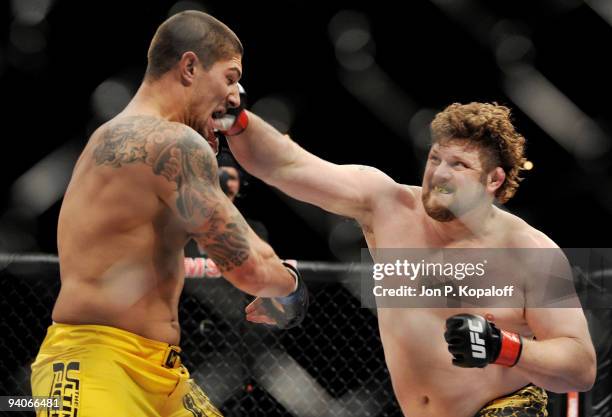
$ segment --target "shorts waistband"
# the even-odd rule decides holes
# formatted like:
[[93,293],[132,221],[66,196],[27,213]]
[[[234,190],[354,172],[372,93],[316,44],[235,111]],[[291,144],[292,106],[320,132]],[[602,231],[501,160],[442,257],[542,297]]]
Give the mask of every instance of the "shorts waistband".
[[181,366],[180,347],[141,336],[122,329],[103,325],[79,324],[66,324],[54,322],[47,330],[47,335],[43,344],[42,348],[54,346],[53,348],[100,345],[116,349],[128,354],[132,354],[167,368],[177,368]]

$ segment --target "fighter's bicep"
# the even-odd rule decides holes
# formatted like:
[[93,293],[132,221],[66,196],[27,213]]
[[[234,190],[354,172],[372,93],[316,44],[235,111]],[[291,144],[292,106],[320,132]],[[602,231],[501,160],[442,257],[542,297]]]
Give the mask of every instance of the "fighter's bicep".
[[172,212],[176,220],[190,237],[194,238],[223,272],[229,271],[242,266],[251,254],[254,234],[243,217],[223,192],[219,184],[217,162],[214,154],[207,143],[193,131],[188,131],[187,135],[174,142],[168,142],[154,165],[154,172],[157,176],[159,195]]
[[191,129],[186,128],[173,137],[165,138],[159,141],[150,143],[149,147],[153,149],[151,161],[155,186],[158,196],[171,210],[178,221],[188,233],[193,233],[212,216],[216,206],[226,199],[221,190],[218,177],[218,168],[215,156],[210,147],[200,136]]
[[565,337],[590,340],[588,329],[588,325],[582,308],[528,308],[525,312],[526,321],[538,341],[561,337]]
[[364,217],[370,209],[375,195],[382,196],[386,185],[393,184],[392,180],[380,171],[374,168],[358,165],[338,165],[315,157],[305,159],[279,176],[275,185],[294,198],[313,204],[331,212],[345,216],[359,219]]
[[516,246],[534,248],[527,251],[518,251],[521,255],[521,262],[525,271],[525,294],[526,300],[525,317],[529,326],[537,338],[542,340],[558,337],[565,337],[588,338],[588,325],[578,296],[575,287],[572,268],[564,252],[546,236],[540,232],[533,230],[529,230],[520,235]]

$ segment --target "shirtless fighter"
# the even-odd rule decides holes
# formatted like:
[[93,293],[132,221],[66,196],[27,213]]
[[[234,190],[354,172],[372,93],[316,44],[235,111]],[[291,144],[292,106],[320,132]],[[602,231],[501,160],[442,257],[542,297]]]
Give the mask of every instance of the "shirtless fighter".
[[295,325],[303,318],[307,304],[307,292],[294,267],[282,263],[271,248],[254,234],[238,211],[220,189],[214,148],[217,144],[210,122],[214,112],[218,117],[239,104],[238,80],[241,75],[242,45],[234,33],[221,22],[202,12],[187,11],[170,17],[158,28],[148,51],[148,65],[142,85],[126,108],[116,117],[95,130],[76,164],[59,216],[58,235],[61,289],[52,314],[53,321],[32,368],[32,392],[34,396],[62,396],[61,410],[40,410],[38,416],[220,416],[201,389],[194,383],[180,361],[178,304],[184,281],[183,247],[190,238],[195,239],[216,263],[225,278],[242,291],[260,297],[258,302],[272,308],[271,297],[285,306],[274,312],[283,328]]
[[[230,148],[237,159],[248,172],[297,199],[311,203],[331,212],[356,219],[361,226],[371,252],[378,248],[558,248],[548,237],[519,218],[496,207],[494,201],[505,202],[513,196],[519,184],[518,173],[524,162],[524,138],[516,132],[510,120],[510,109],[494,104],[472,103],[467,105],[453,104],[437,115],[431,125],[433,143],[429,153],[421,187],[398,184],[380,171],[368,167],[332,164],[309,153],[256,116],[244,111],[240,120],[242,133],[229,137]],[[457,310],[418,308],[378,308],[379,327],[387,364],[396,396],[405,415],[422,417],[492,415],[544,416],[547,399],[544,389],[559,392],[588,390],[594,382],[596,365],[594,350],[581,308],[524,308],[468,309]],[[486,357],[475,361],[466,350],[470,323],[485,343]],[[247,311],[253,320],[266,322],[270,319],[255,303]],[[221,128],[228,128],[232,119],[215,121]]]

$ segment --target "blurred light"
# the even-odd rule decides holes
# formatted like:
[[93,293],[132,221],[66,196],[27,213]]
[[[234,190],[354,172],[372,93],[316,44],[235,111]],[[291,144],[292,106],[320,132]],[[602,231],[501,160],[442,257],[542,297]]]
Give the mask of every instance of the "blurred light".
[[[394,82],[376,63],[363,72],[346,72],[340,73],[340,80],[347,90],[369,109],[377,118],[399,136],[406,139],[410,139],[410,134],[408,121],[417,107],[413,100],[402,91],[401,87]],[[379,142],[383,147],[385,142],[393,139],[389,137],[381,137]]]
[[68,185],[74,165],[79,153],[79,147],[74,143],[70,142],[57,149],[45,157],[16,180],[11,189],[12,204],[21,211],[24,216],[34,218],[45,211],[62,197]]
[[599,157],[609,150],[611,145],[609,140],[599,126],[578,108],[574,103],[533,67],[521,66],[509,72],[504,84],[504,89],[506,93],[522,110],[526,114],[564,148],[578,159],[593,159]]
[[485,45],[489,42],[492,29],[498,20],[495,16],[491,14],[484,8],[479,6],[478,2],[471,0],[430,0],[430,2],[437,6],[448,16],[454,20],[462,24],[464,30],[471,34],[474,40]]
[[365,70],[374,64],[375,45],[371,35],[369,22],[366,16],[361,13],[347,10],[339,11],[330,21],[329,26],[329,31],[330,37],[335,47],[336,57],[339,63],[346,69],[352,71],[361,71]]
[[534,48],[531,39],[521,35],[510,35],[502,38],[497,45],[495,52],[497,60],[499,66],[502,67],[510,63],[515,63],[521,61],[525,61],[533,54]]
[[[375,60],[375,43],[370,30],[370,24],[367,16],[360,12],[349,10],[342,10],[331,18],[328,26],[330,39],[334,45],[337,60],[342,70],[338,76],[347,90],[385,124],[401,137],[408,138],[409,136],[406,120],[414,110],[414,104],[401,89],[377,64]],[[388,138],[381,138],[383,143]]]
[[46,46],[46,41],[44,36],[40,29],[15,23],[13,23],[10,32],[10,39],[12,44],[21,52],[25,54],[34,54],[43,50]]
[[380,396],[379,386],[372,382],[368,383],[366,381],[366,385],[361,387],[354,391],[348,391],[335,403],[336,409],[333,409],[328,415],[336,417],[348,417],[371,416],[379,415],[380,411],[380,405],[384,401]]
[[437,113],[434,109],[423,108],[417,111],[410,120],[409,125],[410,136],[416,148],[422,151],[429,151],[431,143],[430,125]]
[[16,21],[25,25],[36,25],[45,19],[52,5],[52,0],[12,0],[11,4],[14,16]]
[[523,22],[504,19],[497,22],[491,29],[490,38],[499,67],[507,66],[508,64],[515,63],[522,61],[531,61],[535,54],[535,48],[531,39],[531,30]]
[[528,26],[523,21],[519,20],[503,19],[499,19],[494,25],[491,29],[490,33],[490,37],[491,45],[496,45],[502,38],[509,36],[522,36],[528,38],[530,38],[532,34],[532,29]]
[[358,51],[366,46],[371,39],[369,32],[363,29],[359,28],[350,28],[340,33],[335,45],[337,49],[343,52],[349,53],[353,53]]
[[347,390],[340,398],[335,399],[305,370],[287,353],[278,350],[267,352],[263,352],[255,359],[254,374],[256,379],[261,386],[292,415],[303,417],[335,416],[340,417],[373,416],[378,412],[380,406],[379,399],[372,391],[379,391],[379,386],[371,383],[356,390]]
[[290,105],[283,98],[265,97],[256,102],[252,107],[252,111],[264,119],[282,133],[288,132],[293,122],[294,117],[294,113]]
[[[610,149],[611,143],[599,126],[585,114],[566,96],[533,67],[527,64],[521,65],[515,62],[511,65],[500,66],[505,72],[504,91],[526,114],[563,147],[578,159],[593,159],[601,156]],[[471,1],[459,2],[451,6],[459,9],[461,13],[452,13],[450,4],[441,0],[430,0],[455,20],[459,21],[477,40],[482,42],[482,34],[487,33],[497,46],[496,54],[501,58],[500,63],[507,64],[514,59],[524,57],[527,51],[534,50],[533,45],[520,26],[508,21],[497,21],[494,16],[488,14],[483,8],[475,7],[476,3]]]
[[586,0],[549,0],[553,7],[559,12],[567,12],[577,8],[581,6]]
[[279,351],[272,351],[263,353],[255,359],[254,375],[258,382],[262,386],[292,415],[303,417],[316,417],[327,415],[333,406],[335,401],[317,381],[306,371],[287,353]]
[[211,351],[206,353],[206,360],[190,370],[191,376],[201,388],[202,387],[213,404],[223,404],[233,396],[243,387],[245,374],[244,369],[244,359],[232,352]]
[[584,0],[584,2],[610,25],[612,25],[612,2],[609,0]]
[[93,92],[91,99],[93,110],[100,119],[105,121],[110,119],[122,111],[129,102],[133,94],[129,85],[124,81],[116,79],[108,79],[100,84]]
[[176,2],[173,6],[171,6],[168,12],[168,17],[183,11],[190,10],[197,10],[202,12],[206,12],[206,8],[198,1],[184,0],[186,1],[180,1]]
[[363,47],[369,38],[370,28],[369,20],[365,14],[351,10],[341,10],[331,18],[328,26],[330,38],[337,48],[339,41],[341,45],[346,44],[354,46],[363,43],[360,47]]
[[337,54],[337,58],[341,65],[346,69],[352,71],[363,71],[371,67],[374,63],[374,59],[369,53],[359,52],[345,55]]
[[23,220],[23,213],[14,211],[11,213],[5,213],[0,220],[0,252],[16,252],[31,251],[37,247],[36,239],[33,235],[34,231],[28,230],[32,228],[32,225],[22,225],[18,224]]
[[534,166],[534,164],[530,161],[526,161],[523,165],[523,169],[526,170],[532,170]]

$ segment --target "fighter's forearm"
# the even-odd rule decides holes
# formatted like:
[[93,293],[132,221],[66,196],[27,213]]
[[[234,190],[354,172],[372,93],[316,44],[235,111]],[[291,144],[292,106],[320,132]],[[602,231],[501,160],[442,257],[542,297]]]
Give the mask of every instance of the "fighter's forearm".
[[589,346],[580,339],[567,337],[560,337],[542,341],[524,340],[521,357],[515,368],[522,373],[533,383],[547,390],[560,393],[575,391],[586,391],[591,388],[595,380],[596,364],[594,354]]
[[256,292],[249,292],[253,295],[261,297],[277,297],[286,296],[295,290],[296,282],[285,266],[284,267],[274,250],[265,242],[258,238],[257,255],[259,259],[260,268],[258,268],[256,281],[260,284]]
[[228,137],[228,143],[233,154],[240,164],[251,174],[267,182],[270,182],[275,173],[282,168],[290,165],[295,161],[298,150],[297,145],[290,139],[282,134],[255,114],[248,113],[249,123],[247,128],[240,134],[236,136]]

